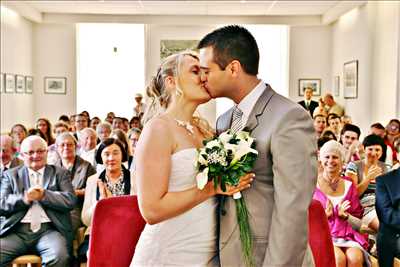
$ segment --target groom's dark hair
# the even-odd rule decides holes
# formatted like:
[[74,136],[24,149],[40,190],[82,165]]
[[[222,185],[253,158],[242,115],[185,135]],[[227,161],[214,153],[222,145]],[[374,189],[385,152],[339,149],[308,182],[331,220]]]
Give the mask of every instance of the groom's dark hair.
[[215,30],[204,37],[199,43],[197,48],[199,49],[211,46],[213,49],[213,60],[223,71],[228,64],[234,60],[237,60],[241,63],[242,67],[247,74],[256,75],[258,74],[259,60],[259,50],[255,39],[252,35],[246,28],[236,25],[230,25]]

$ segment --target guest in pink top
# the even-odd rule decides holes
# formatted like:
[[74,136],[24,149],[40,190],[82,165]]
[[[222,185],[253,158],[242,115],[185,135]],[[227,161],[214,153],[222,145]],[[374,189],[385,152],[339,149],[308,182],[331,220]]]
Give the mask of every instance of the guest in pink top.
[[363,214],[363,210],[358,197],[357,189],[347,177],[341,178],[341,172],[344,159],[344,148],[337,141],[331,140],[324,144],[320,150],[320,158],[323,170],[318,179],[318,183],[313,198],[320,201],[325,210],[328,220],[334,245],[335,258],[337,266],[363,266],[364,260],[369,267],[368,254],[366,251],[368,244],[366,237],[352,228],[351,222],[361,218]]

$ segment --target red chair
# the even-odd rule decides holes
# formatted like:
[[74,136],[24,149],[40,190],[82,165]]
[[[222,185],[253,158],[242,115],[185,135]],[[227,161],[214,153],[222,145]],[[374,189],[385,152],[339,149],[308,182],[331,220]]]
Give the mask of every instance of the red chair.
[[319,201],[313,199],[309,207],[308,221],[309,223],[309,244],[311,248],[315,263],[315,267],[336,267],[335,260],[334,249],[329,227],[328,223],[324,209]]
[[97,204],[94,212],[90,237],[88,261],[88,267],[128,267],[134,254],[135,248],[145,224],[144,220],[140,213],[136,196],[121,196],[100,200]]

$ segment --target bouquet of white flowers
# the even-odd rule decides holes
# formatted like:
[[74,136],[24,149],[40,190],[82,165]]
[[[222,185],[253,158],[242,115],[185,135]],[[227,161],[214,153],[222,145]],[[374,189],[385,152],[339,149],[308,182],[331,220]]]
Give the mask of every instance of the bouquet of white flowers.
[[[251,171],[258,156],[258,151],[254,149],[254,138],[250,137],[249,133],[244,131],[233,133],[229,130],[218,136],[204,142],[204,147],[198,150],[197,165],[199,172],[196,178],[198,188],[202,190],[209,180],[213,180],[215,187],[220,186],[222,191],[226,191],[226,185],[235,186],[239,184],[240,178]],[[252,257],[252,244],[251,231],[249,223],[249,216],[245,201],[240,192],[233,195],[235,201],[243,255],[248,266],[254,266],[254,261]]]

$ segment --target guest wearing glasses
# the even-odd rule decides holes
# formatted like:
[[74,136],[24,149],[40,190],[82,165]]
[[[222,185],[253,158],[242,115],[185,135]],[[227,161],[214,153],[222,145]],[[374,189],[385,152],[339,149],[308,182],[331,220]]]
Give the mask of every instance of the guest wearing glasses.
[[0,227],[0,241],[1,245],[0,256],[0,266],[8,266],[16,257],[36,250],[41,257],[43,266],[69,266],[71,247],[73,238],[71,226],[70,212],[76,204],[76,198],[73,190],[68,171],[55,166],[46,164],[47,154],[47,144],[45,140],[37,136],[29,136],[21,143],[21,150],[25,165],[6,171],[0,181],[0,216],[4,216],[4,220]]

